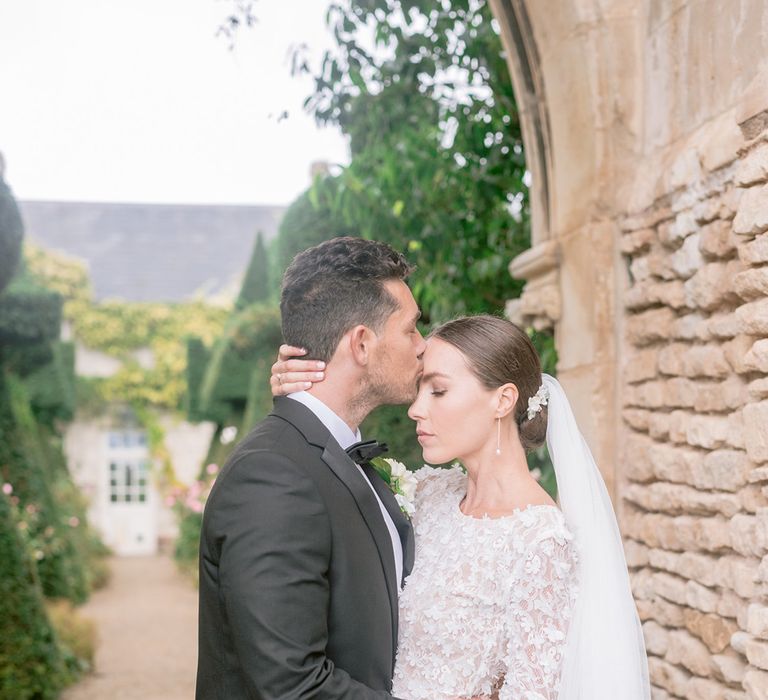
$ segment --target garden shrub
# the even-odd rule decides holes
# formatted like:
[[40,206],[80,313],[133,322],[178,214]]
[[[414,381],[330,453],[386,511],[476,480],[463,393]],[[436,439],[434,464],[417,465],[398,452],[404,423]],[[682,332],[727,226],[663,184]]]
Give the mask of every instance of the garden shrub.
[[46,700],[55,698],[68,679],[56,637],[45,610],[42,593],[33,562],[28,555],[28,550],[20,530],[10,495],[0,492],[0,612],[0,697],[16,700]]
[[70,601],[63,599],[46,602],[45,606],[50,621],[56,634],[64,663],[73,679],[93,668],[97,640],[96,627],[94,622],[77,611]]
[[12,485],[24,516],[30,544],[37,559],[40,580],[44,594],[52,598],[67,598],[75,602],[82,602],[87,598],[88,592],[84,563],[78,552],[74,532],[85,518],[62,508],[57,500],[56,490],[68,488],[69,477],[63,462],[57,466],[35,420],[23,383],[17,378],[5,372],[0,374],[0,480]]

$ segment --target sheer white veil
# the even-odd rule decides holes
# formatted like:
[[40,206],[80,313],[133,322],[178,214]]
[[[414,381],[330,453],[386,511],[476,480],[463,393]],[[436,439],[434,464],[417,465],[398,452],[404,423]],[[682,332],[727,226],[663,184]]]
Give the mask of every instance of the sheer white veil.
[[545,374],[542,381],[549,393],[548,408],[547,444],[556,475],[560,505],[568,526],[574,536],[579,556],[579,589],[565,647],[558,700],[650,700],[650,693],[647,660],[642,630],[632,594],[621,536],[608,492],[589,448],[579,430],[566,395],[557,380]]

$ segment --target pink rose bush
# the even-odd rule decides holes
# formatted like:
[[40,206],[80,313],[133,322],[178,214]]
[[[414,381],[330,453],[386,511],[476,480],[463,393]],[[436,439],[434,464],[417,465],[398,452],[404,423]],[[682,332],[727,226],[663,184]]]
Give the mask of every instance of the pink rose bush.
[[197,571],[197,564],[199,552],[199,539],[204,507],[216,479],[219,469],[217,464],[208,464],[205,469],[203,477],[188,486],[177,486],[172,488],[165,499],[166,506],[173,508],[177,518],[179,529],[179,534],[175,544],[175,558],[180,569],[194,577]]

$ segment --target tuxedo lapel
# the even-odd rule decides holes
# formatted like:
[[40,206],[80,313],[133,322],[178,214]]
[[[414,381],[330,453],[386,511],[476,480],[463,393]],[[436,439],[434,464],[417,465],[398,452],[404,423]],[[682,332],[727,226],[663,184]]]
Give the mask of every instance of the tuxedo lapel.
[[403,551],[403,580],[409,575],[413,567],[414,559],[414,536],[413,529],[410,519],[403,513],[390,488],[370,464],[366,464],[362,466],[365,473],[389,514],[399,534]]
[[[311,410],[302,404],[287,398],[276,398],[272,414],[291,423],[312,444],[323,449],[322,460],[335,474],[352,495],[376,545],[383,570],[391,607],[393,635],[393,659],[395,654],[398,631],[398,586],[391,537],[374,494],[355,464]],[[390,491],[390,499],[395,500]]]
[[354,463],[335,440],[329,440],[322,457],[324,462],[329,466],[348,489],[357,503],[360,512],[367,525],[376,545],[385,574],[387,588],[392,608],[392,621],[394,633],[394,639],[396,644],[398,626],[397,621],[398,599],[397,601],[399,587],[396,581],[396,573],[392,541],[375,495]]

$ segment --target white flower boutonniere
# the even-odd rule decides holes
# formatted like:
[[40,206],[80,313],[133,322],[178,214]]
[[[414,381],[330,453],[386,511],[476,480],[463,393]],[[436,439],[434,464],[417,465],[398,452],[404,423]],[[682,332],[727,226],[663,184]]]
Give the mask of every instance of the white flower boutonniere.
[[409,518],[415,511],[414,501],[418,481],[414,474],[402,463],[393,459],[377,457],[371,460],[371,464],[384,481],[388,484],[393,493],[398,504],[405,515]]

